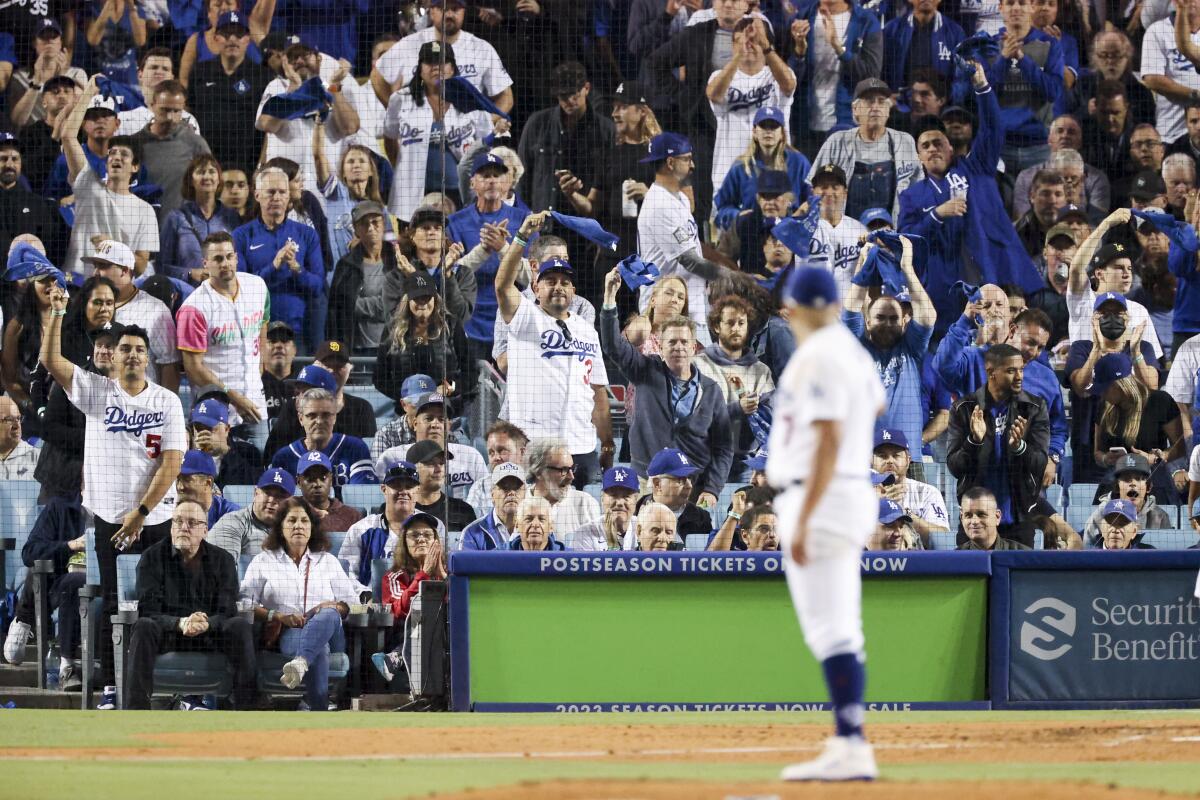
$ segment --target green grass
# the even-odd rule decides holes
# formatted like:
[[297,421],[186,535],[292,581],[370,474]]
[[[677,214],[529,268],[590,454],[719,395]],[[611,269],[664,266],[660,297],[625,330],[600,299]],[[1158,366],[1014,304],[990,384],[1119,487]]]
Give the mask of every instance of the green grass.
[[[471,759],[445,761],[356,760],[279,762],[227,761],[208,762],[74,761],[5,762],[0,780],[0,799],[83,797],[96,800],[110,797],[133,800],[211,800],[346,797],[382,798],[420,798],[433,792],[561,778],[668,779],[732,782],[770,782],[777,776],[778,763],[629,762],[604,759],[557,760]],[[62,748],[68,757],[73,747],[146,746],[145,734],[300,729],[342,738],[359,729],[395,728],[398,737],[415,728],[494,727],[493,740],[506,740],[504,729],[514,729],[514,749],[520,727],[535,725],[762,725],[828,725],[827,713],[782,713],[511,715],[459,714],[354,714],[310,715],[275,713],[92,713],[12,710],[0,713],[0,749],[16,747]],[[1180,795],[1200,795],[1200,745],[1194,762],[1143,763],[911,764],[884,767],[884,780],[904,781],[1059,780],[1165,791]],[[1198,711],[1096,712],[874,713],[867,724],[926,724],[956,722],[1105,721],[1139,719],[1178,720],[1196,724]],[[563,749],[581,746],[564,734]]]

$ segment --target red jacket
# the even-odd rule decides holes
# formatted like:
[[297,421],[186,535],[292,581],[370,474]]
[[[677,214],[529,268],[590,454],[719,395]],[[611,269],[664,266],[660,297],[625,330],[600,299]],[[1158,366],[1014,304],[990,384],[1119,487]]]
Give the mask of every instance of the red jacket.
[[410,577],[404,570],[396,569],[385,574],[382,586],[382,602],[391,606],[395,623],[399,623],[407,617],[413,598],[419,590],[420,583],[429,577],[424,571],[420,570]]

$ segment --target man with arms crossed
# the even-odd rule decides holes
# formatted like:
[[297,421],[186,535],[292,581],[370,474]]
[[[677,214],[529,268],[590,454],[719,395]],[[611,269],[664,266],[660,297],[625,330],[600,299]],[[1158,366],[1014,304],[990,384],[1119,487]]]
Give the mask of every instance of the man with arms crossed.
[[96,551],[105,605],[101,618],[100,653],[104,683],[112,683],[111,615],[116,613],[116,557],[119,552],[138,552],[168,537],[175,497],[175,485],[187,444],[185,420],[179,396],[145,379],[150,352],[147,331],[132,325],[118,330],[111,378],[88,372],[71,363],[61,352],[62,319],[67,305],[66,291],[55,288],[51,298],[52,311],[45,324],[40,359],[71,401],[86,417],[83,476],[83,504],[94,515]]
[[861,603],[860,553],[877,524],[878,505],[869,476],[875,421],[883,410],[885,394],[872,358],[839,319],[838,286],[828,270],[804,266],[793,274],[784,291],[797,348],[781,376],[774,402],[774,417],[768,445],[767,479],[781,494],[774,502],[784,551],[791,555],[785,562],[787,582],[808,647],[822,664],[835,717],[836,733],[816,759],[784,768],[781,778],[788,781],[870,780],[878,776],[873,753],[862,732],[865,681]]

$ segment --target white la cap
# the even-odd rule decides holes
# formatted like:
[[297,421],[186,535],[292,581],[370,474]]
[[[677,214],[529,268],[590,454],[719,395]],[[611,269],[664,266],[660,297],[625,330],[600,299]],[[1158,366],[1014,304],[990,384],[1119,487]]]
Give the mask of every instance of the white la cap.
[[100,242],[93,255],[84,257],[82,260],[95,266],[97,261],[107,262],[130,270],[134,270],[135,262],[133,251],[126,244],[115,240],[107,239]]
[[495,466],[492,470],[491,474],[493,485],[497,484],[503,479],[507,477],[513,477],[517,478],[524,484],[526,481],[526,473],[519,465],[511,462],[505,462]]

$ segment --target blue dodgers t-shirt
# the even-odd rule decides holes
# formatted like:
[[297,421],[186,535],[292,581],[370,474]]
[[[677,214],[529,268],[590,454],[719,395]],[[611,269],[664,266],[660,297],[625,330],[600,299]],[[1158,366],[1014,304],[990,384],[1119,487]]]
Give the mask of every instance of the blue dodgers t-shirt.
[[[514,207],[502,204],[498,211],[487,213],[480,212],[476,204],[472,204],[448,217],[448,237],[452,241],[461,243],[467,252],[480,243],[480,231],[484,224],[498,224],[503,220],[508,220],[507,229],[510,236],[518,231],[526,213]],[[492,254],[476,272],[478,288],[474,312],[464,326],[466,335],[471,339],[489,343],[493,341],[496,315],[498,304],[495,289],[495,280],[500,261],[500,254]]]
[[893,348],[884,352],[870,343],[866,335],[864,316],[860,313],[844,312],[843,322],[860,341],[874,360],[885,390],[886,402],[885,410],[879,421],[879,426],[903,430],[907,438],[911,453],[915,458],[920,459],[920,451],[913,452],[910,448],[919,448],[928,414],[923,403],[922,376],[926,354],[933,329],[913,321],[909,322],[902,336]]

